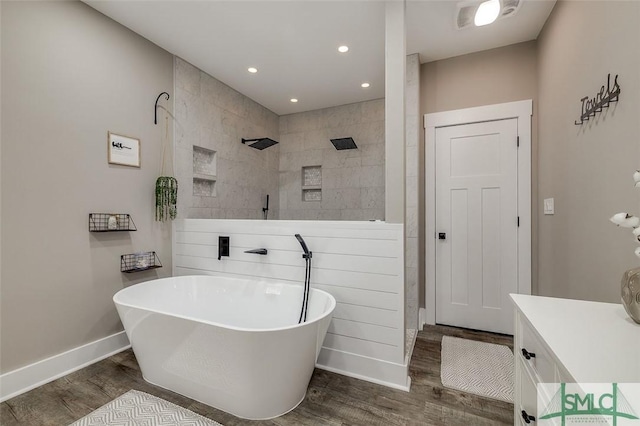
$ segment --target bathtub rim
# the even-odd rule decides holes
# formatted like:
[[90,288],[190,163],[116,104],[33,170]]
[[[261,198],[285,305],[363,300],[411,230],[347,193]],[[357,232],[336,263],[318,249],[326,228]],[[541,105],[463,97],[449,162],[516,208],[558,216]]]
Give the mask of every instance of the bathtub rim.
[[[331,303],[329,308],[319,316],[311,321],[307,321],[303,323],[297,323],[289,326],[272,328],[259,328],[261,329],[240,327],[225,324],[177,314],[159,310],[130,303],[124,303],[115,299],[122,293],[133,287],[142,285],[149,286],[154,282],[159,281],[164,281],[177,280],[181,278],[205,277],[216,278],[221,278],[235,280],[246,280],[233,277],[217,277],[214,275],[186,275],[182,276],[159,278],[142,282],[128,286],[116,292],[112,298],[114,304],[155,313],[205,324],[236,331],[261,333],[262,332],[274,332],[290,330],[304,326],[313,324],[321,321],[333,313],[337,304],[335,297],[326,291],[314,288],[309,288],[312,293],[317,292],[326,295]],[[256,282],[282,285],[292,287],[298,287],[298,285],[281,282],[273,282],[262,280],[256,280]]]

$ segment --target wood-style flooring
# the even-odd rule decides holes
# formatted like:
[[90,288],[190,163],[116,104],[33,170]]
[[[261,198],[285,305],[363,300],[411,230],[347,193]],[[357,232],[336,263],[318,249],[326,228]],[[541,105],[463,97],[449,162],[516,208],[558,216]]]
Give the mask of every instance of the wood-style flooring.
[[134,389],[158,396],[216,421],[226,426],[241,425],[461,425],[469,426],[513,424],[513,405],[511,404],[445,388],[440,382],[440,356],[442,335],[447,335],[507,345],[512,348],[512,337],[442,326],[428,326],[418,334],[410,366],[411,392],[401,391],[317,369],[314,373],[304,401],[293,412],[269,421],[247,421],[147,383],[142,377],[133,352],[128,350],[28,392],[0,404],[0,426],[25,425],[34,426],[45,425],[66,426],[129,390]]

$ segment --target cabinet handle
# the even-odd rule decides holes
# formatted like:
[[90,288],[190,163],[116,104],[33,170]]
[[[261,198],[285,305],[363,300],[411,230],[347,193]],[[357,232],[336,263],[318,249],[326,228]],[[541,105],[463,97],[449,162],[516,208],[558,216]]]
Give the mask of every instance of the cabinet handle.
[[532,422],[532,421],[535,422],[535,417],[530,415],[524,410],[522,410],[521,413],[524,422],[528,424]]
[[535,353],[531,352],[529,352],[524,348],[522,348],[522,354],[525,359],[529,360],[536,357]]

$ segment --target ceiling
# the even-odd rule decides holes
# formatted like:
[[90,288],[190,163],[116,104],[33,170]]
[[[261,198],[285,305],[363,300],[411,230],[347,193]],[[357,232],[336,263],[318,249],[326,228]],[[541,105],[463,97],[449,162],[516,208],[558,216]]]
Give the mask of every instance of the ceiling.
[[455,27],[456,6],[460,3],[474,3],[474,1],[457,1],[449,0],[439,1],[430,0],[426,1],[407,1],[407,53],[420,53],[421,63],[428,62],[532,40],[537,38],[552,10],[557,0],[523,0],[521,5],[515,16],[499,19],[492,24],[482,27],[472,27],[459,30]]
[[[384,97],[384,48],[385,2],[372,0],[362,1],[300,0],[290,1],[259,0],[255,1],[198,1],[184,0],[162,1],[84,0],[87,4],[170,52],[182,58],[276,113],[283,115]],[[420,53],[421,63],[536,39],[556,0],[524,0],[516,16],[505,18],[485,27],[456,30],[454,24],[457,2],[452,0],[427,0],[423,1],[407,1],[407,54]],[[344,44],[350,46],[347,53],[338,53],[337,47]],[[372,84],[368,89],[360,88],[363,81]],[[255,75],[248,72],[247,67],[257,67]],[[298,98],[298,103],[289,102],[291,98]]]

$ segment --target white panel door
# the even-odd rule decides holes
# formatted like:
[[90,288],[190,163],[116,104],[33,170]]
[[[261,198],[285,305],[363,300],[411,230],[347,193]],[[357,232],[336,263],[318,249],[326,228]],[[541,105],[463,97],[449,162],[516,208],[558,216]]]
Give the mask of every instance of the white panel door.
[[511,119],[437,128],[435,141],[436,183],[436,323],[509,334],[513,334],[513,310],[507,294],[517,292],[518,269],[517,264],[517,119]]

